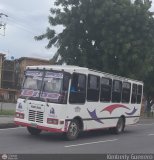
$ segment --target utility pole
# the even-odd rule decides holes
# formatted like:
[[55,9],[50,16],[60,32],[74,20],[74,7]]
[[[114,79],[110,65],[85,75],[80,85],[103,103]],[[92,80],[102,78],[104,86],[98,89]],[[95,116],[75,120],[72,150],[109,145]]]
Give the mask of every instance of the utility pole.
[[0,35],[5,36],[6,23],[5,22],[4,23],[2,19],[3,17],[7,17],[9,16],[3,13],[0,13],[0,30],[4,30],[2,32],[4,33],[1,34],[0,32]]

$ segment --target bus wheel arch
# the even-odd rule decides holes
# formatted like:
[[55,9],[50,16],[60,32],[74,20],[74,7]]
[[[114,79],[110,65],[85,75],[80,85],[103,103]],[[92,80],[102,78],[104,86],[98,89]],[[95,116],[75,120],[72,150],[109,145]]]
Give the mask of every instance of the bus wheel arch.
[[77,116],[78,117],[73,118],[78,121],[79,125],[80,132],[83,131],[84,125],[83,126],[83,121],[81,117]]
[[124,133],[126,119],[124,115],[120,116],[122,117],[119,117],[118,121],[115,127],[111,128],[110,129],[111,133],[118,134],[122,133],[123,131]]
[[126,118],[123,114],[121,117],[123,119],[124,123],[123,130],[121,131],[124,131],[126,122]]
[[42,130],[35,128],[31,127],[27,127],[28,132],[32,135],[39,135],[40,134]]

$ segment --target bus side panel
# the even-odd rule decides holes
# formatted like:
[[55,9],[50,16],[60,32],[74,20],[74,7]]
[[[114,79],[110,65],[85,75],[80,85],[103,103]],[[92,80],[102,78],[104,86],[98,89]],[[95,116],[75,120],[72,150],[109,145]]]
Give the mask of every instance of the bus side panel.
[[89,130],[105,128],[115,127],[117,124],[119,117],[124,116],[125,118],[125,124],[133,124],[139,121],[140,111],[141,107],[140,104],[129,104],[113,103],[109,103],[91,102],[86,102],[84,105],[80,104],[78,104],[68,105],[67,113],[67,117],[70,119],[72,119],[76,117],[81,117],[81,118],[83,121],[84,126],[84,130]]

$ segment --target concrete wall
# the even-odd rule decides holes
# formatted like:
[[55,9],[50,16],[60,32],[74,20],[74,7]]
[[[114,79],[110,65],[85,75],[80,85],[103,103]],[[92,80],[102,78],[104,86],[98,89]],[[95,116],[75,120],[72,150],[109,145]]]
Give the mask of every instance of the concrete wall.
[[16,103],[6,103],[0,102],[0,111],[2,107],[2,110],[15,110],[16,108]]

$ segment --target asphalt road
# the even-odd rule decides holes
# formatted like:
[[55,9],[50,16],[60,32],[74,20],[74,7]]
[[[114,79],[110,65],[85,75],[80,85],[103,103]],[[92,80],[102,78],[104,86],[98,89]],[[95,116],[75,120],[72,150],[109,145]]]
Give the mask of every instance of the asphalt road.
[[64,153],[73,154],[77,153],[90,154],[94,154],[99,153],[97,154],[108,153],[118,153],[122,154],[127,153],[154,153],[154,119],[149,120],[143,120],[139,123],[131,126],[127,126],[124,133],[119,135],[114,135],[109,133],[109,131],[105,130],[88,132],[82,133],[78,139],[74,141],[67,141],[59,134],[53,134],[44,132],[37,136],[32,136],[27,132],[26,128],[20,128],[0,129],[0,152],[1,154],[5,153],[14,154],[14,153],[19,154],[28,154],[26,153],[35,154],[60,154]]

